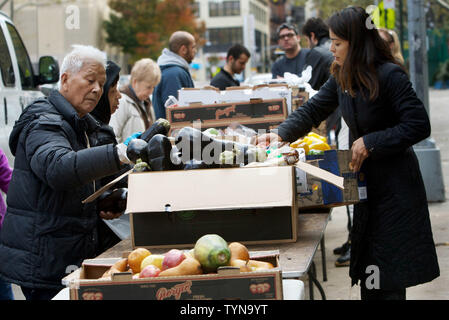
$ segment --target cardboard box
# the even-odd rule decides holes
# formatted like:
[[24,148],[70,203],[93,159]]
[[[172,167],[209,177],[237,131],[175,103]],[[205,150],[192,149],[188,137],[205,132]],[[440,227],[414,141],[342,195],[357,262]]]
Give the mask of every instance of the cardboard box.
[[327,171],[344,178],[344,189],[342,190],[329,183],[309,174],[306,175],[307,185],[307,191],[298,194],[298,207],[302,209],[307,208],[325,208],[354,204],[366,200],[366,181],[364,175],[360,173],[353,173],[349,166],[352,157],[350,150],[329,150],[324,152],[324,155],[308,156],[306,158],[307,162]]
[[217,126],[226,127],[234,121],[246,126],[254,124],[261,124],[273,122],[281,122],[286,119],[288,113],[284,99],[266,100],[256,99],[248,101],[227,103],[211,104],[208,105],[198,104],[191,105],[187,107],[170,107],[166,108],[167,120],[170,122],[172,131],[186,126],[191,126],[195,122],[201,122],[201,128],[219,127]]
[[128,176],[128,196],[126,213],[130,214],[132,248],[141,247],[193,247],[197,239],[206,234],[214,233],[220,235],[229,242],[237,241],[247,244],[282,243],[295,242],[297,238],[296,221],[296,183],[294,167],[235,168],[133,173]]
[[133,279],[130,273],[115,274],[111,280],[101,280],[97,279],[115,262],[121,258],[99,259],[84,260],[82,267],[63,279],[63,284],[70,287],[70,300],[198,300],[211,299],[218,300],[222,299],[267,300],[279,300],[283,299],[282,286],[282,277],[278,251],[274,251],[269,255],[265,253],[261,256],[254,252],[250,252],[251,259],[269,262],[273,264],[276,268],[262,271],[242,272],[237,268],[224,268],[217,273],[191,276],[145,278],[147,279]]
[[280,99],[285,99],[286,101],[288,113],[292,111],[291,104],[291,98],[292,100],[291,90],[287,84],[265,84],[252,87],[247,86],[229,87],[221,91],[219,89],[209,86],[202,88],[183,88],[178,91],[178,106],[184,107],[194,104],[200,104],[205,105],[225,103],[232,103],[236,102],[249,101],[253,99],[271,100]]
[[306,103],[309,99],[309,94],[304,88],[300,88],[297,86],[293,86],[291,89],[292,108],[292,112],[296,110],[299,107]]
[[[254,130],[259,134],[262,134],[270,130],[275,129],[285,120],[284,117],[281,117],[277,119],[271,119],[267,120],[261,119],[262,120],[254,119],[250,119],[235,121],[236,123]],[[202,131],[203,131],[209,128],[214,128],[220,130],[224,130],[234,123],[234,122],[211,121],[207,121],[200,124],[194,122],[193,127]],[[193,125],[189,123],[178,127],[171,127],[169,134],[171,137],[175,137],[180,130],[186,126],[191,126]]]

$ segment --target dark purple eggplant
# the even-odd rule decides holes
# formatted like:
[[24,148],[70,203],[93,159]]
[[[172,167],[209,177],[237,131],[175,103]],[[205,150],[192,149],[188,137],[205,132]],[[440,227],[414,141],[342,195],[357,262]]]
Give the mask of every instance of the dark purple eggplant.
[[97,201],[97,205],[98,211],[112,212],[117,213],[122,212],[126,210],[128,188],[120,188],[113,191],[109,190],[105,191],[102,195],[100,195]]
[[144,162],[148,162],[148,160],[147,155],[145,151],[148,143],[144,140],[135,138],[137,139],[132,139],[128,144],[126,153],[128,158],[131,162],[136,163],[138,159],[140,159]]
[[236,157],[237,164],[247,164],[255,159],[253,150],[253,146],[226,140],[214,139],[209,136],[204,134],[199,130],[192,127],[183,127],[178,133],[175,140],[176,141],[176,145],[180,152],[182,161],[186,163],[191,160],[196,160],[201,161],[207,164],[221,164],[220,154],[225,151],[229,151],[238,150],[239,156]]
[[184,165],[184,170],[206,169],[220,168],[220,165],[214,164],[207,164],[204,162],[193,159],[193,160],[186,161],[188,162]]
[[165,136],[161,134],[157,134],[152,137],[148,144],[146,148],[146,152],[149,166],[150,166],[152,171],[156,171],[175,170],[179,169],[178,164],[174,164],[171,158],[172,146],[170,140]]
[[170,129],[170,122],[167,120],[162,118],[158,118],[145,132],[144,131],[140,137],[140,139],[142,139],[148,142],[152,139],[151,138],[157,134],[167,135]]

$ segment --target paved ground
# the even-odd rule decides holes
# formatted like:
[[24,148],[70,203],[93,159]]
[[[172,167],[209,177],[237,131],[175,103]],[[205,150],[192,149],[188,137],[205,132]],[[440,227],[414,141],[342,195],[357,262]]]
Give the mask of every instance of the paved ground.
[[[346,209],[343,207],[334,209],[325,233],[327,270],[328,282],[323,282],[321,263],[321,253],[317,252],[315,260],[318,278],[324,289],[327,299],[338,300],[355,300],[360,299],[360,289],[356,286],[350,288],[349,267],[336,268],[334,264],[337,257],[332,252],[334,248],[339,246],[347,240],[347,231],[346,227],[347,221]],[[441,273],[440,277],[429,283],[407,289],[407,298],[413,300],[432,300],[449,299],[449,200],[441,203],[430,203],[429,206],[435,243],[437,244],[437,251]],[[446,193],[446,199],[449,199],[449,90],[430,90],[430,114],[432,126],[432,136],[441,152],[441,160]],[[20,300],[24,299],[22,292],[18,287],[14,286],[15,299]],[[307,279],[303,279],[306,286],[306,298],[309,297]],[[320,299],[319,291],[314,289],[315,299]]]

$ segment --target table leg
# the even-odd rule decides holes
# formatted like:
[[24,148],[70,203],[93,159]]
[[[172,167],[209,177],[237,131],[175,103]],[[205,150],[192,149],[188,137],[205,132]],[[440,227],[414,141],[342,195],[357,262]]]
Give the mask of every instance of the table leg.
[[325,239],[323,234],[320,245],[321,249],[322,261],[323,277],[323,281],[325,282],[327,281],[327,277],[326,260],[325,243]]
[[309,298],[310,300],[314,300],[314,291],[313,284],[314,286],[312,270],[310,268],[308,272],[309,284]]
[[316,267],[314,262],[312,260],[312,264],[311,267],[308,272],[309,280],[309,296],[310,300],[314,300],[313,285],[315,285],[321,294],[322,300],[326,300],[325,292],[324,291],[321,285],[317,279],[316,278]]

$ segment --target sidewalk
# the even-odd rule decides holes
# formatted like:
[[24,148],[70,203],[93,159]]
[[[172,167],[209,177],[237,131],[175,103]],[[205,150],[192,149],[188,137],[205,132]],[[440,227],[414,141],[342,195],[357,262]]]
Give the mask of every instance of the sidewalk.
[[[449,300],[449,179],[449,90],[430,90],[430,116],[432,128],[431,136],[440,150],[443,175],[447,201],[440,203],[429,203],[429,207],[434,239],[436,246],[440,270],[440,277],[429,283],[407,289],[407,300]],[[350,287],[349,267],[335,268],[335,260],[339,257],[332,254],[333,249],[344,243],[347,239],[347,216],[345,206],[333,210],[332,219],[328,224],[325,234],[325,243],[328,282],[323,282],[321,259],[321,252],[317,252],[315,259],[317,278],[323,287],[328,300],[341,300],[360,299],[360,290],[359,286]],[[306,300],[309,296],[307,277],[305,280]],[[319,292],[315,287],[314,293],[315,299],[321,299]]]

